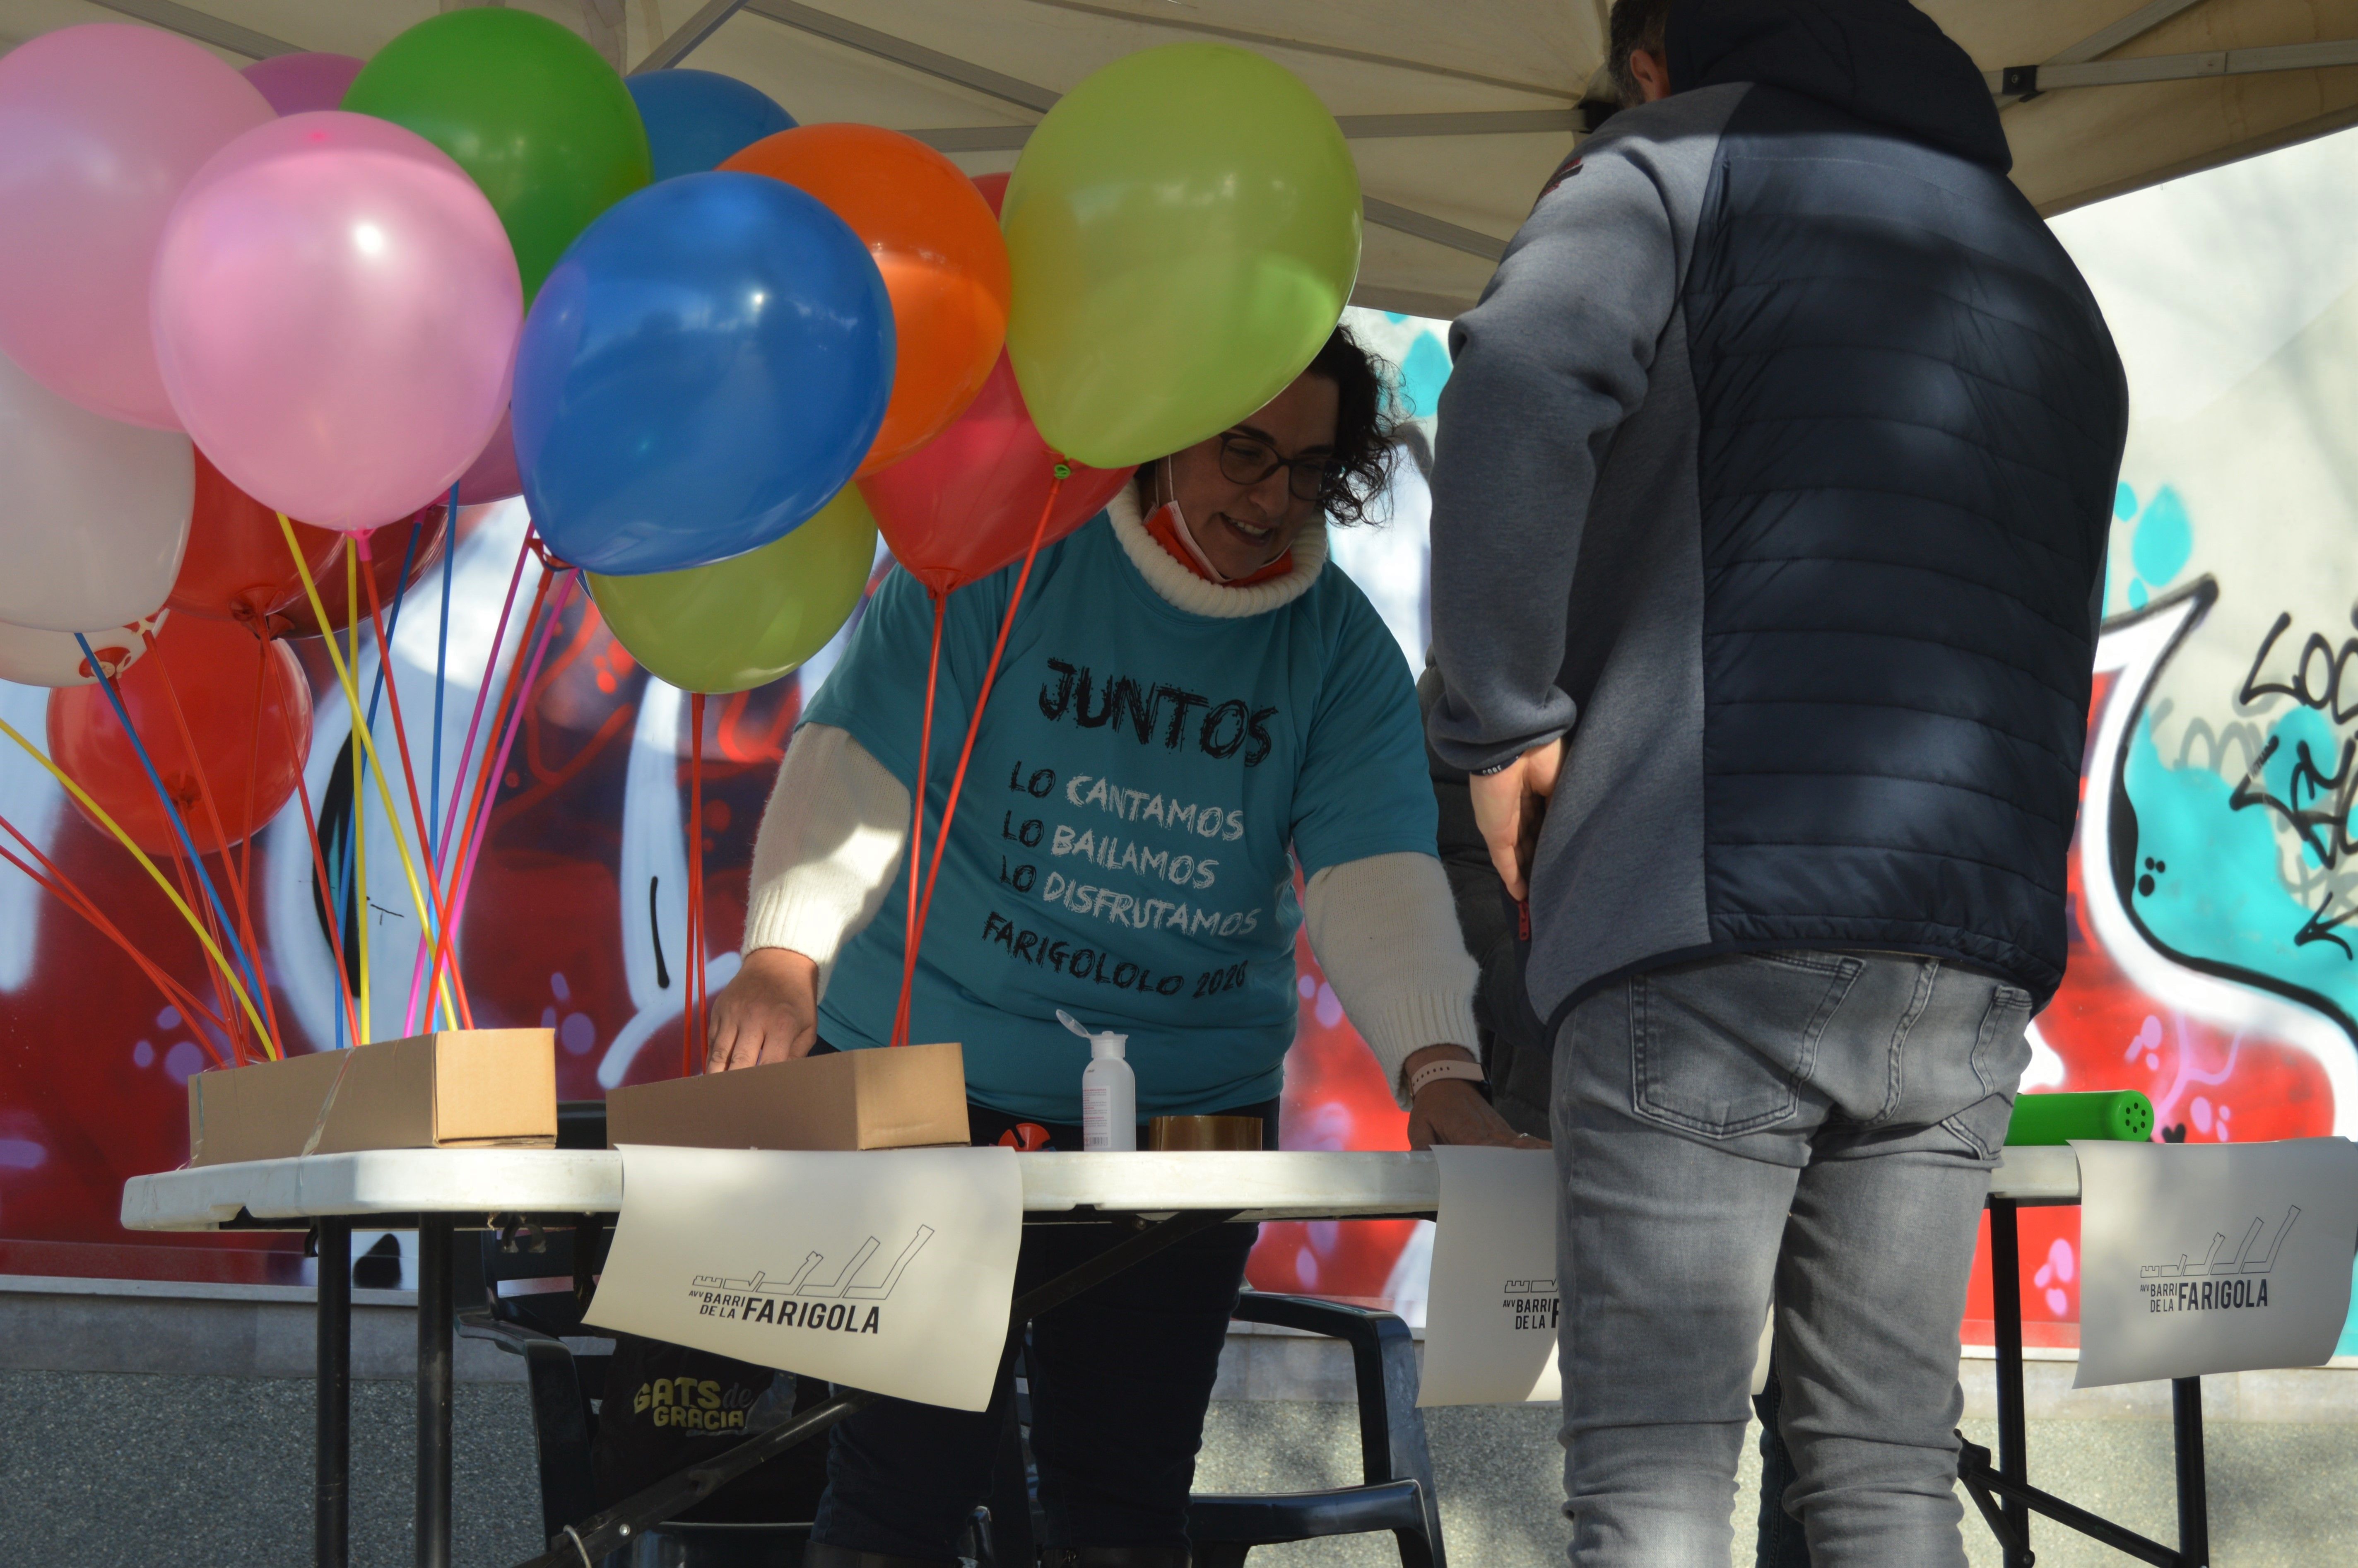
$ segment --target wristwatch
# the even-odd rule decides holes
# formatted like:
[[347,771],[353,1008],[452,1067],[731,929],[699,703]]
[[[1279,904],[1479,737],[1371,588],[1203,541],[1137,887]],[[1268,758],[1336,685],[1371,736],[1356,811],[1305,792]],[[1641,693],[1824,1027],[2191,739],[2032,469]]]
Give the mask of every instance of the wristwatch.
[[1485,1073],[1477,1063],[1455,1058],[1447,1058],[1427,1063],[1407,1077],[1409,1098],[1412,1101],[1421,1089],[1434,1082],[1448,1079],[1460,1079],[1481,1083],[1487,1081]]

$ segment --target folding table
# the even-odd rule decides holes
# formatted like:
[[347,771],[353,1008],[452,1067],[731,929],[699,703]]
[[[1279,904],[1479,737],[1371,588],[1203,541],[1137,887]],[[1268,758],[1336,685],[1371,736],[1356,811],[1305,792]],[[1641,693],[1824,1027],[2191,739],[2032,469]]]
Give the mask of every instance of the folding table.
[[[419,1281],[416,1533],[419,1568],[448,1568],[451,1557],[452,1234],[459,1229],[571,1225],[622,1208],[622,1155],[610,1150],[449,1150],[370,1152],[208,1166],[135,1178],[125,1184],[121,1222],[131,1230],[317,1229],[322,1259],[346,1255],[352,1227],[416,1229]],[[1282,1152],[1098,1153],[1041,1152],[1020,1158],[1025,1223],[1115,1222],[1138,1232],[1121,1246],[1129,1261],[1208,1223],[1315,1218],[1433,1217],[1440,1201],[1438,1169],[1429,1153]],[[2008,1568],[2028,1568],[2027,1512],[2034,1509],[2155,1564],[2195,1568],[2207,1561],[2199,1379],[2176,1384],[2180,1546],[2175,1552],[2028,1486],[2016,1210],[2079,1201],[2078,1164],[2068,1148],[2007,1150],[1994,1176],[1990,1202],[1996,1292],[1999,1452],[1994,1466],[1969,1450],[1960,1472],[2007,1549]],[[323,1268],[318,1291],[318,1428],[315,1561],[323,1568],[344,1568],[348,1537],[350,1271]]]

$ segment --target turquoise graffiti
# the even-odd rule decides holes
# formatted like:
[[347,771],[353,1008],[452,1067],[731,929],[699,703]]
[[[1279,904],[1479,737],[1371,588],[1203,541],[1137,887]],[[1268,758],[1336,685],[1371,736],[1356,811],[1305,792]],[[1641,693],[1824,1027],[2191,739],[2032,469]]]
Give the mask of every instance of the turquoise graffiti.
[[2358,932],[2349,925],[2358,911],[2335,877],[2346,841],[2350,745],[2338,745],[2324,716],[2302,708],[2268,725],[2248,764],[2223,777],[2217,766],[2218,752],[2242,750],[2190,726],[2173,760],[2162,756],[2152,715],[2141,718],[2130,740],[2122,780],[2135,814],[2135,860],[2126,868],[2130,906],[2155,942],[2172,955],[2322,1002],[2346,1026],[2358,1016]]
[[[2192,524],[2181,497],[2174,487],[2165,482],[2141,506],[2136,492],[2127,482],[2117,485],[2114,510],[2116,520],[2135,522],[2129,543],[2129,564],[2133,571],[2123,594],[2130,611],[2146,609],[2155,592],[2166,587],[2186,568],[2193,550]],[[2108,581],[2105,602],[2114,602]],[[2114,574],[2108,564],[2108,579]]]

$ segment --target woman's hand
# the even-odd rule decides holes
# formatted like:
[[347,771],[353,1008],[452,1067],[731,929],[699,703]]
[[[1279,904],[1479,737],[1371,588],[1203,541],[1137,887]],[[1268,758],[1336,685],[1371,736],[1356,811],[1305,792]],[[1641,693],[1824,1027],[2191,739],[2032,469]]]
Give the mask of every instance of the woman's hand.
[[759,948],[745,954],[741,969],[711,1003],[706,1072],[717,1072],[788,1060],[807,1054],[817,1040],[817,965],[806,955],[782,948]]
[[[1408,1130],[1412,1150],[1424,1151],[1437,1144],[1543,1149],[1551,1145],[1516,1131],[1467,1078],[1444,1078],[1427,1084],[1414,1098]],[[1475,1061],[1473,1054],[1456,1045],[1435,1045],[1414,1053],[1403,1066],[1403,1074],[1434,1060],[1449,1058]]]

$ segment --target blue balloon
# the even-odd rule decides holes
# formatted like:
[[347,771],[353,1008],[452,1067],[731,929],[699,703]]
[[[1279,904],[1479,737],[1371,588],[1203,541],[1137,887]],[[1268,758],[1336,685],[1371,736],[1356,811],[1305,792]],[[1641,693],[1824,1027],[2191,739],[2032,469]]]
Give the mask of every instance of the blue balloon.
[[779,104],[754,87],[730,77],[700,70],[673,69],[631,76],[625,80],[644,124],[653,157],[654,178],[658,181],[687,173],[709,172],[742,147],[797,124]]
[[741,172],[688,175],[646,187],[609,209],[572,243],[545,282],[522,330],[514,377],[512,423],[525,496],[547,546],[565,561],[611,576],[670,571],[727,559],[773,542],[817,513],[852,478],[883,421],[896,351],[892,311],[879,269],[856,234],[817,199],[781,181]]

